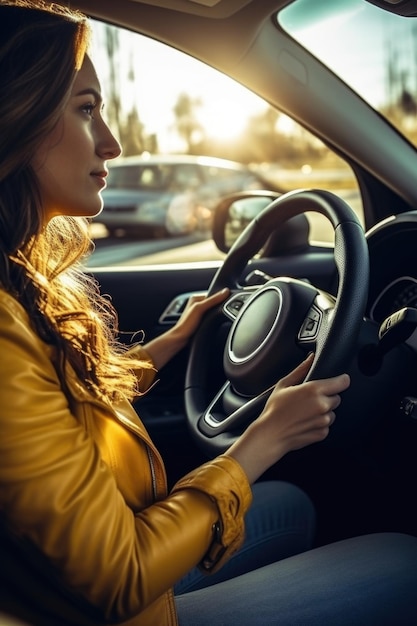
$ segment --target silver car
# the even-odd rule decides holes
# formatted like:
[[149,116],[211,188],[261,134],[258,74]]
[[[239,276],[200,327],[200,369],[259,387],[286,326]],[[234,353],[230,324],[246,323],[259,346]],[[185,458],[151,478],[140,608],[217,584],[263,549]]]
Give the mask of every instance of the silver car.
[[110,166],[107,187],[103,192],[104,207],[102,212],[94,221],[105,225],[111,236],[123,232],[129,235],[159,237],[185,235],[196,232],[210,232],[213,209],[223,196],[239,191],[254,189],[270,189],[272,184],[246,165],[216,158],[181,155],[152,155],[120,158]]

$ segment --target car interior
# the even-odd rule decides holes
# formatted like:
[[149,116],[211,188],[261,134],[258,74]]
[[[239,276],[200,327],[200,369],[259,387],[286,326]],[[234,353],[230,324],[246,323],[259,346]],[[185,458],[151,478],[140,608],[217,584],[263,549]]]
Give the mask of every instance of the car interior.
[[[412,496],[417,467],[417,265],[417,66],[400,67],[407,53],[392,55],[391,75],[399,76],[393,98],[398,107],[376,106],[321,54],[319,43],[335,44],[342,20],[363,19],[364,32],[382,16],[388,33],[390,20],[407,25],[416,42],[416,0],[346,0],[319,3],[311,0],[110,0],[71,0],[71,7],[80,9],[100,24],[116,26],[158,42],[210,66],[254,93],[275,111],[308,133],[333,160],[316,178],[306,166],[291,186],[244,191],[224,197],[215,208],[210,239],[217,254],[199,259],[175,255],[179,248],[165,250],[164,262],[155,262],[155,253],[137,262],[108,260],[98,248],[86,270],[93,274],[118,311],[121,339],[135,342],[139,329],[147,341],[174,324],[192,293],[212,293],[226,285],[231,295],[223,306],[208,316],[191,344],[158,374],[158,383],[134,405],[165,460],[170,484],[208,458],[222,452],[259,413],[273,384],[312,351],[316,354],[309,378],[321,378],[347,371],[352,377],[327,440],[288,455],[260,479],[278,478],[300,485],[311,497],[318,514],[317,545],[366,532],[394,530],[417,535],[417,514]],[[339,67],[373,69],[358,58],[359,42],[348,28]],[[327,241],[312,238],[311,215],[325,219],[331,234]],[[349,172],[349,184],[333,184],[335,161]],[[378,60],[386,67],[391,40],[385,39]],[[142,61],[151,66],[152,56]]]

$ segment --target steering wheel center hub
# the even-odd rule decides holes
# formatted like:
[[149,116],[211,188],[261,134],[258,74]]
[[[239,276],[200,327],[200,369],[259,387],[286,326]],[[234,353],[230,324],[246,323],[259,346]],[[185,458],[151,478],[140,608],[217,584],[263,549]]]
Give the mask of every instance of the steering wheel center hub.
[[245,362],[255,357],[261,351],[263,347],[271,338],[271,336],[278,323],[279,316],[282,306],[282,297],[281,292],[278,288],[272,287],[257,293],[248,302],[240,315],[236,320],[230,332],[228,346],[228,356],[231,362],[237,364]]
[[305,283],[287,278],[279,278],[270,280],[250,297],[235,319],[225,345],[223,361],[224,370],[235,392],[245,397],[259,394],[274,384],[303,358],[304,353],[297,339],[306,314],[316,295],[316,290]]

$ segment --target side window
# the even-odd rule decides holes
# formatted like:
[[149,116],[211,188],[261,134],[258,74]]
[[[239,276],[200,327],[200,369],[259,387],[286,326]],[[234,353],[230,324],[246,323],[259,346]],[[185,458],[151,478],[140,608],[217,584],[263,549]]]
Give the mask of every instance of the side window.
[[[93,263],[96,267],[105,257],[105,264],[136,264],[199,261],[224,258],[211,239],[211,222],[213,211],[220,198],[232,192],[253,189],[272,189],[284,192],[299,188],[314,187],[329,189],[345,198],[362,219],[362,208],[358,186],[350,168],[321,142],[287,116],[271,108],[265,101],[232,80],[198,61],[166,45],[137,34],[93,21],[93,55],[102,85],[107,121],[122,145],[123,153],[110,173],[108,189],[103,191],[104,210],[91,224],[92,235],[96,242]],[[333,230],[323,216],[308,215],[311,224],[310,240],[320,242],[333,242]],[[197,162],[197,155],[223,160],[223,166],[217,161],[201,166]],[[127,162],[138,159],[141,165],[133,168],[124,164],[125,158]]]

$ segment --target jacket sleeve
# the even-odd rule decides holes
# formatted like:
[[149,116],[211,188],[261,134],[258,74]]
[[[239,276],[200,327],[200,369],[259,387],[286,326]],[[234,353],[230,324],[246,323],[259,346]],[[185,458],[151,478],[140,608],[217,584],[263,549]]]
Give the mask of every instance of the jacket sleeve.
[[173,489],[174,493],[184,490],[198,490],[208,495],[215,503],[219,513],[219,518],[213,529],[213,538],[210,546],[199,565],[200,569],[207,573],[213,573],[219,569],[241,545],[244,538],[244,516],[252,502],[252,493],[246,475],[240,465],[231,457],[222,455],[191,472],[179,481]]
[[[92,438],[71,412],[48,353],[48,349],[30,328],[18,304],[4,307],[0,298],[0,370],[1,392],[0,415],[0,510],[5,525],[22,545],[28,542],[45,557],[51,567],[50,586],[55,585],[94,607],[103,621],[119,621],[140,613],[196,564],[203,560],[213,542],[213,529],[220,518],[224,534],[224,542],[231,546],[241,532],[247,498],[239,502],[241,471],[227,460],[221,459],[203,466],[199,479],[190,475],[165,498],[135,513],[127,505],[118,487],[116,477],[102,458]],[[220,512],[228,501],[233,512],[229,518]],[[137,479],[140,484],[143,469],[139,464]]]

